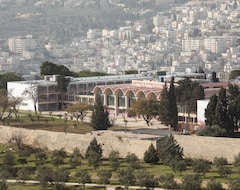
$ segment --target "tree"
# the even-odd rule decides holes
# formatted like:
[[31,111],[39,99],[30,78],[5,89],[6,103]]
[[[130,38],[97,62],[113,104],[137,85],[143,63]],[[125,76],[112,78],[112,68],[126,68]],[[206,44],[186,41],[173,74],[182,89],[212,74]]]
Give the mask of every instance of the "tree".
[[158,181],[157,177],[156,179],[154,175],[150,175],[150,173],[149,172],[145,170],[141,170],[138,175],[139,186],[140,185],[142,187],[146,187],[147,190],[151,190],[150,189],[155,187],[158,186]]
[[63,75],[59,75],[58,77],[57,75],[57,85],[56,89],[58,93],[59,91],[60,95],[60,103],[61,101],[60,105],[60,109],[63,109],[63,98],[64,100],[63,96],[66,91],[67,93],[67,88],[70,82],[70,80]]
[[101,102],[100,97],[96,97],[96,100],[93,109],[91,122],[91,126],[96,130],[105,130],[112,126],[111,125],[109,118],[109,114],[106,108],[104,108],[102,101]]
[[17,147],[20,151],[22,149],[25,142],[27,140],[25,135],[24,135],[22,131],[14,131],[11,135],[10,140],[9,138],[9,143],[11,143],[17,146]]
[[162,175],[159,177],[159,181],[162,183],[162,187],[165,189],[179,189],[179,186],[174,179],[174,175],[172,173],[168,173],[164,175]]
[[28,88],[24,90],[23,95],[25,95],[30,99],[31,99],[34,105],[35,116],[36,114],[37,116],[37,110],[38,94],[38,89],[37,82],[33,82],[33,84],[32,82]]
[[155,164],[158,163],[159,159],[157,152],[157,151],[153,145],[154,144],[151,144],[148,149],[144,154],[144,162],[149,163]]
[[230,102],[237,98],[240,94],[240,93],[238,85],[229,83],[228,86],[228,91],[229,95],[228,97],[230,101]]
[[226,92],[226,88],[225,90],[222,86],[219,92],[218,102],[217,103],[215,112],[218,124],[221,128],[223,128],[227,130],[228,134],[233,134],[234,130],[234,128],[233,123],[232,123],[228,114],[228,102]]
[[147,125],[148,126],[149,126],[151,121],[154,117],[158,115],[158,103],[154,100],[151,99],[149,100],[145,98],[142,98],[138,100],[132,105],[132,107],[138,115],[142,116]]
[[240,95],[238,95],[229,105],[228,110],[229,120],[231,121],[230,124],[232,121],[233,129],[238,130],[238,129],[240,126]]
[[78,122],[79,118],[83,124],[83,119],[86,117],[88,109],[89,109],[89,104],[84,102],[77,102],[77,103],[70,105],[67,107],[67,112],[70,113],[76,120],[78,125],[79,124],[79,120]]
[[64,163],[64,158],[66,158],[67,154],[66,156],[66,152],[63,148],[59,150],[54,150],[51,155],[51,160],[52,164],[56,166],[58,169],[58,166]]
[[163,124],[168,125],[170,124],[170,108],[169,97],[169,93],[166,83],[165,84],[161,92],[161,98],[159,112],[159,118]]
[[110,183],[110,179],[112,176],[112,174],[110,170],[101,170],[97,172],[97,176],[99,177],[99,182],[100,184],[104,184],[105,185]]
[[137,156],[133,153],[128,153],[126,157],[126,162],[129,163],[129,166],[134,169],[140,168],[139,167],[139,162],[140,162]]
[[44,152],[38,152],[34,154],[36,160],[35,161],[35,165],[37,166],[44,165],[46,160],[47,160],[47,154]]
[[119,159],[119,152],[117,151],[112,150],[109,155],[109,163],[111,168],[115,171],[119,168],[120,164]]
[[239,76],[240,76],[240,70],[234,70],[230,72],[229,76],[229,80],[234,79]]
[[202,159],[195,159],[192,166],[193,168],[193,172],[196,173],[201,173],[203,176],[204,177],[206,172],[208,172],[210,170],[211,166],[209,161]]
[[27,180],[30,178],[30,172],[28,168],[26,167],[22,167],[19,171],[18,169],[17,176],[18,181],[19,180],[24,180],[22,181]]
[[11,166],[13,166],[15,163],[15,157],[13,153],[14,152],[8,151],[4,156],[2,161],[4,165]]
[[127,190],[130,185],[134,185],[136,181],[136,180],[133,169],[132,168],[128,168],[126,169],[121,169],[118,174],[118,178],[121,185],[124,185]]
[[228,164],[228,162],[226,158],[222,157],[215,157],[213,160],[213,162],[216,166],[218,168],[222,166],[224,166]]
[[192,174],[194,175],[185,175],[182,180],[182,189],[185,190],[201,190],[201,185],[202,181],[201,177],[197,174]]
[[75,148],[72,154],[71,155],[69,160],[69,164],[70,164],[72,168],[76,168],[77,166],[81,166],[81,162],[82,156],[78,148]]
[[182,171],[184,171],[187,169],[187,165],[185,161],[186,160],[172,160],[174,161],[170,163],[172,164],[170,165],[174,172],[179,172],[181,176]]
[[91,183],[92,179],[91,181],[91,176],[89,175],[87,171],[81,170],[82,171],[78,171],[76,175],[76,177],[79,177],[79,183],[83,184],[84,190],[85,188],[85,184],[87,183]]
[[212,179],[207,183],[206,190],[224,190],[224,188],[223,188],[221,183],[220,182],[216,182],[216,181]]
[[51,62],[45,61],[45,63],[44,61],[40,67],[40,72],[41,76],[48,75],[57,75],[72,76],[76,76],[76,74],[68,69],[68,68],[63,65],[58,65]]
[[8,186],[6,181],[4,180],[0,180],[0,189],[3,190],[8,190]]
[[67,190],[70,188],[66,187],[67,186],[63,183],[55,183],[53,189],[54,190]]
[[205,120],[206,125],[213,126],[211,125],[217,124],[217,120],[215,114],[215,112],[218,100],[218,98],[214,93],[213,97],[212,95],[206,109],[205,110],[205,114],[206,122]]
[[94,136],[94,138],[90,143],[90,144],[87,149],[85,155],[85,157],[88,161],[89,165],[93,166],[95,169],[98,168],[101,162],[102,153],[102,149],[101,144],[98,144],[96,139]]
[[16,81],[24,81],[24,78],[13,72],[6,72],[8,73],[0,74],[0,89],[4,89],[7,90],[7,82]]
[[174,78],[172,77],[171,79],[169,91],[169,105],[170,111],[169,109],[170,117],[170,123],[171,127],[175,130],[177,129],[178,121],[178,112],[176,98],[175,91],[174,82]]
[[211,126],[207,126],[203,128],[197,132],[197,135],[201,136],[205,136],[220,137],[224,137],[228,136],[227,130],[222,128],[218,125],[213,125]]
[[158,154],[161,162],[162,162],[166,165],[171,166],[172,162],[183,160],[183,148],[181,147],[180,146],[174,138],[174,137],[171,133],[171,135],[164,137],[158,141],[158,145],[157,143],[158,149]]
[[19,104],[20,106],[21,100],[19,102],[16,98],[12,97],[10,93],[6,93],[8,92],[4,89],[0,89],[0,97],[1,95],[0,102],[0,120],[4,125],[5,123],[12,115],[13,112],[14,114],[14,108],[16,108]]
[[187,114],[189,119],[190,115],[191,112],[196,113],[197,107],[197,100],[204,99],[204,90],[203,88],[198,82],[192,81],[188,78],[186,78],[184,79],[179,81],[178,84],[179,84],[177,88],[176,89],[176,96],[178,104],[184,108],[185,108]]
[[36,181],[37,179],[40,183],[40,184],[43,188],[46,187],[47,183],[50,182],[53,184],[53,172],[51,168],[44,166],[39,166],[41,167],[37,167],[36,174]]
[[240,185],[240,179],[238,178],[236,179],[230,180],[229,182],[229,186],[230,190],[239,190],[240,188],[239,189]]
[[238,168],[238,169],[240,173],[240,153],[238,153],[238,154],[234,156],[234,162],[233,163],[236,168]]
[[67,182],[69,179],[69,171],[64,168],[62,168],[58,170],[53,172],[53,180],[58,183],[59,182]]

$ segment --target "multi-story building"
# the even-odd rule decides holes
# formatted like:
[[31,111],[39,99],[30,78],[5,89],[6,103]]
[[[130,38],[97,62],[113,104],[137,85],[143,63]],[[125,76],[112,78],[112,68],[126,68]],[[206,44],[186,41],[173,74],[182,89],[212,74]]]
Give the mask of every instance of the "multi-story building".
[[[56,83],[57,75],[45,76],[44,80],[23,81],[19,81],[9,82],[7,84],[8,91],[12,93],[10,94],[15,97],[21,97],[23,101],[19,109],[26,110],[34,110],[34,104],[33,99],[30,95],[34,95],[37,101],[37,111],[56,111],[60,109],[60,104],[62,101],[65,105],[73,103],[77,101],[84,102],[90,102],[90,103],[94,101],[93,90],[95,86],[109,85],[118,84],[118,85],[131,83],[132,80],[141,79],[151,79],[153,76],[144,76],[140,74],[134,75],[121,75],[109,76],[89,77],[77,78],[69,77],[70,81],[67,90],[64,94],[62,98],[60,98],[60,94],[57,90],[57,81]],[[31,93],[25,93],[27,89]]]
[[22,36],[16,36],[8,39],[9,50],[12,52],[17,53],[21,53],[26,50],[35,50],[37,46],[37,44],[36,39],[32,38],[32,36],[30,35],[28,35],[24,37]]

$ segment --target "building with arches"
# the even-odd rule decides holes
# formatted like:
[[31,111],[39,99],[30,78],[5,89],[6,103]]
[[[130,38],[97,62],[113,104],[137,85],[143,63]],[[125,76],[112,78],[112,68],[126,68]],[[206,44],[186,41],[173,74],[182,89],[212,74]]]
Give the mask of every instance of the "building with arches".
[[137,99],[145,98],[160,101],[161,95],[162,90],[165,83],[160,83],[159,81],[149,80],[133,80],[131,84],[106,85],[101,86],[97,86],[93,89],[93,93],[95,97],[98,96],[100,97],[104,105],[109,108],[110,112],[112,109],[113,113],[111,113],[117,115],[119,114],[119,110],[122,109],[128,110]]

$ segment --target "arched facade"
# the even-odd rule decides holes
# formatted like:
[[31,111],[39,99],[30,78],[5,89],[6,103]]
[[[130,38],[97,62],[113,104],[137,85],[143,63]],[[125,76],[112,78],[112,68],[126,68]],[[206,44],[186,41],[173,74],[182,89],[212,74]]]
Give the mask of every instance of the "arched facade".
[[139,87],[138,85],[126,84],[120,84],[118,85],[112,85],[96,86],[93,90],[94,96],[100,96],[103,103],[106,106],[110,109],[113,110],[115,115],[118,115],[119,111],[119,109],[123,109],[127,110],[132,106],[134,102],[138,100],[138,99],[145,98],[156,100],[160,100],[161,93],[162,89],[162,86],[154,88],[144,87]]

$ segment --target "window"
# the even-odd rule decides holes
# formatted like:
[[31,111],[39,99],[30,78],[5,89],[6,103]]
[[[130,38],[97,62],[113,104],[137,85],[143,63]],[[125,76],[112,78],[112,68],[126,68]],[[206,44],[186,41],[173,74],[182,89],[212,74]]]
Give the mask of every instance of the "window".
[[114,96],[111,90],[109,90],[107,94],[107,105],[113,106],[114,104]]
[[120,91],[118,95],[118,107],[125,107],[125,97],[122,91]]

